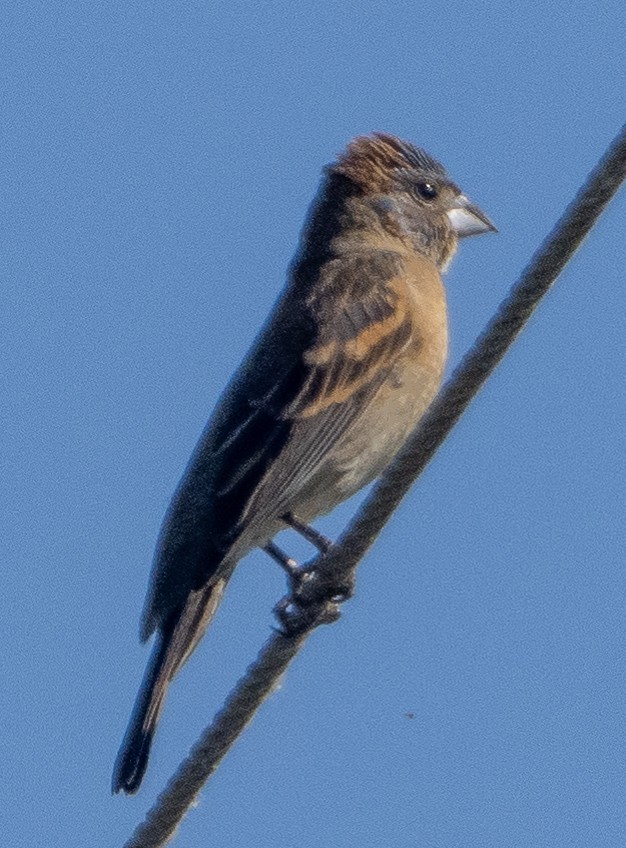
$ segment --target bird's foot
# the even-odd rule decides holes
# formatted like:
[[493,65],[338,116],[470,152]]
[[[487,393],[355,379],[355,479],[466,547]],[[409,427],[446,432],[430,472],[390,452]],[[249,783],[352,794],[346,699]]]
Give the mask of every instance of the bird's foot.
[[332,541],[291,513],[283,515],[283,521],[318,549],[320,553],[310,564],[300,565],[298,561],[288,555],[271,540],[264,547],[264,551],[281,566],[288,576],[289,592],[273,609],[280,625],[280,631],[285,635],[295,635],[318,624],[335,622],[340,616],[340,605],[352,596],[354,588],[353,578],[339,582],[333,580],[326,575],[322,578],[317,564],[332,547]]
[[283,634],[287,636],[296,635],[314,626],[336,622],[341,615],[340,606],[354,594],[354,580],[344,580],[339,583],[322,580],[316,564],[289,569],[289,578],[290,592],[278,602],[274,610]]
[[274,608],[274,612],[279,624],[278,630],[284,637],[294,637],[318,625],[333,623],[339,619],[341,614],[339,604],[329,601],[302,606],[295,602],[291,596],[287,595],[278,602]]

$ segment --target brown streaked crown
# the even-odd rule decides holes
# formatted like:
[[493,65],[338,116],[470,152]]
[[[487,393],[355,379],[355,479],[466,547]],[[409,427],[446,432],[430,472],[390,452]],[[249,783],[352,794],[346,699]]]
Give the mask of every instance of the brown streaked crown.
[[411,168],[434,176],[447,177],[445,170],[442,165],[423,150],[388,134],[382,133],[375,133],[370,136],[363,136],[353,139],[332,167],[333,172],[342,174],[367,191],[386,191],[389,187],[390,178],[394,170]]

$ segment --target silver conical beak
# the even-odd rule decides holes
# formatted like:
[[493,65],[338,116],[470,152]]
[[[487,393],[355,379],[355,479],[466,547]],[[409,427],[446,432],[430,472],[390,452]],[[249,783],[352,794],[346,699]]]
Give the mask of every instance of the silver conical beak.
[[460,195],[456,200],[456,204],[454,208],[450,209],[447,213],[450,222],[458,237],[462,238],[481,234],[489,232],[497,232],[497,228],[482,211],[479,207],[475,206],[465,195]]

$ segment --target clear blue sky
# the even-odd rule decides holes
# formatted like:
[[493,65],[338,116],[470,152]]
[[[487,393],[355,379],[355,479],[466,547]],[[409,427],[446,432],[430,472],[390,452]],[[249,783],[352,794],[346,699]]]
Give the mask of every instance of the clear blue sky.
[[[239,568],[214,627],[171,691],[144,787],[135,799],[109,796],[110,771],[148,654],[136,636],[157,531],[163,512],[211,407],[279,291],[322,166],[354,135],[377,129],[397,134],[429,149],[496,222],[501,234],[465,243],[448,276],[453,364],[458,361],[626,117],[625,11],[622,2],[551,4],[360,2],[167,2],[27,2],[2,7],[2,123],[0,133],[0,313],[2,406],[0,559],[3,571],[0,710],[0,823],[5,845],[109,847],[121,844],[269,633],[272,607],[285,585],[277,567],[256,553]],[[424,848],[623,848],[626,830],[625,318],[626,195],[621,193],[371,552],[360,571],[357,595],[338,625],[318,632],[209,786],[178,834],[177,846]],[[334,537],[349,517],[353,504],[320,523]]]

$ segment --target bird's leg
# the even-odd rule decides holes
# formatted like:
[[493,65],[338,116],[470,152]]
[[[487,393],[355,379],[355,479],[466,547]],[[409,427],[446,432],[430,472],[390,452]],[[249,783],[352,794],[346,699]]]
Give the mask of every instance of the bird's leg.
[[269,541],[262,549],[276,562],[281,566],[288,576],[291,596],[295,599],[305,582],[311,579],[314,575],[313,569],[300,565],[297,560],[289,556],[277,545],[273,541]]
[[301,535],[322,553],[326,553],[332,545],[331,540],[300,519],[293,513],[289,512],[282,516],[282,520],[289,526]]
[[[280,632],[286,635],[296,635],[314,624],[329,623],[338,619],[340,614],[340,604],[351,597],[353,589],[352,581],[345,582],[338,586],[328,585],[317,591],[313,588],[318,577],[315,561],[309,566],[301,566],[271,541],[263,548],[288,574],[291,592],[277,604],[274,611],[280,623]],[[331,541],[292,513],[288,513],[282,516],[283,521],[318,549],[323,556],[333,546]]]
[[[305,522],[292,512],[283,514],[282,519],[289,527],[297,532],[318,550],[322,555],[328,552],[332,545],[332,541]],[[288,571],[290,579],[291,596],[294,602],[302,606],[302,591],[305,585],[316,579],[317,573],[314,559],[312,564],[299,566],[295,568],[283,565]]]
[[[293,600],[300,605],[306,605],[302,592],[305,584],[310,585],[305,594],[310,595],[311,582],[317,579],[317,571],[315,558],[310,565],[293,567],[295,561],[279,551],[283,559],[281,563],[290,576]],[[309,525],[292,512],[282,515],[283,521],[318,549],[322,555],[326,554],[333,545],[332,541]],[[335,585],[328,583],[322,591],[321,597],[340,603],[352,597],[354,586],[354,579],[350,577]],[[288,559],[289,565],[285,564]]]
[[279,601],[274,608],[274,612],[280,624],[280,631],[284,636],[295,635],[305,629],[319,616],[317,608],[314,614],[312,610],[304,611],[297,600],[299,593],[305,582],[313,578],[314,574],[313,570],[302,566],[293,558],[289,556],[279,547],[273,541],[269,541],[262,549],[287,573],[289,585],[289,594]]
[[[283,521],[299,533],[308,541],[316,547],[321,554],[326,554],[332,546],[333,542],[314,528],[303,521],[296,515],[290,512],[283,516]],[[342,602],[352,597],[354,587],[352,578],[339,584],[328,587],[327,595],[336,600]],[[310,577],[310,575],[315,576],[315,560],[312,565],[308,567],[301,567],[300,573]]]
[[296,579],[301,569],[300,565],[294,558],[290,557],[271,540],[262,549],[276,562],[280,565],[287,574],[291,580]]
[[[277,545],[272,541],[270,541],[262,548],[272,559],[280,565],[287,574],[292,585],[294,593],[310,575],[312,569],[305,566],[301,566],[298,561],[288,555]],[[281,517],[285,523],[301,535],[322,553],[326,553],[333,543],[326,537],[304,522],[292,513],[287,513]]]

